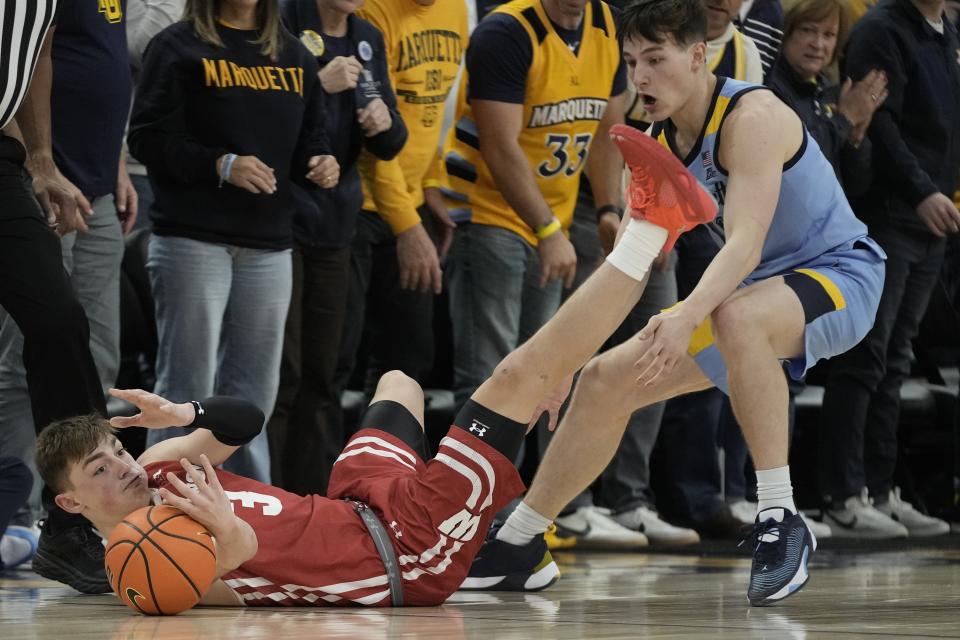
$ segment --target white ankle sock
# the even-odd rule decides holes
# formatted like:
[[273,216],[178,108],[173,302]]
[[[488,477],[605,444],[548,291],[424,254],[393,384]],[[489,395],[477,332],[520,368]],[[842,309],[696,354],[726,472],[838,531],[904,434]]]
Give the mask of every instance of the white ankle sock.
[[521,502],[508,518],[505,523],[497,533],[496,539],[515,545],[524,545],[531,541],[535,536],[545,532],[552,521],[544,517],[528,506],[525,502]]
[[611,264],[628,276],[638,281],[643,280],[652,263],[657,257],[667,239],[668,233],[666,229],[644,220],[631,219],[618,243],[606,259]]
[[798,513],[794,501],[789,466],[784,466],[776,469],[762,470],[756,470],[758,505],[758,513],[768,508],[783,508],[793,514]]

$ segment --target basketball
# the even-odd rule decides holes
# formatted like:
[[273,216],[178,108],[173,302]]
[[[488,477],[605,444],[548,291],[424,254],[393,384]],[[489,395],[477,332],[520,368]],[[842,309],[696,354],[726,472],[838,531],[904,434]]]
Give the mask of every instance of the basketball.
[[105,554],[106,574],[112,588],[122,602],[137,612],[149,615],[173,615],[195,606],[207,591],[215,578],[216,564],[216,552],[212,536],[205,527],[174,507],[162,505],[141,508],[131,513],[114,529],[109,538]]

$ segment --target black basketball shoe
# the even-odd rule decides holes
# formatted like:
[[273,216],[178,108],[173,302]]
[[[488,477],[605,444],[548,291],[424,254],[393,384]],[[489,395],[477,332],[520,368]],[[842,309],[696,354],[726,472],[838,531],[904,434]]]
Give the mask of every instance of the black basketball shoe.
[[491,528],[483,545],[474,559],[467,577],[459,589],[466,590],[514,591],[539,591],[548,587],[559,579],[560,571],[553,559],[542,534],[534,537],[530,542],[524,545],[513,545],[495,538],[499,526]]
[[41,523],[41,533],[37,550],[32,562],[32,569],[43,577],[66,584],[81,592],[91,594],[109,593],[111,589],[105,573],[104,556],[104,548],[102,540],[90,524],[76,524],[53,531],[49,519]]
[[773,604],[799,591],[809,579],[808,562],[817,545],[816,539],[799,514],[793,514],[782,508],[771,508],[760,512],[748,536],[740,543],[754,545],[753,560],[748,591],[748,599],[751,605],[762,606]]

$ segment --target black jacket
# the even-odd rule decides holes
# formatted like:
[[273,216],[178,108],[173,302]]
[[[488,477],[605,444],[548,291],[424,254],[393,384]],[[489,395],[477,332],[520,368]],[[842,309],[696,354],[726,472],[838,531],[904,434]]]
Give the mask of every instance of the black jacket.
[[831,84],[823,73],[813,82],[801,78],[788,63],[785,56],[780,55],[768,79],[768,86],[785,102],[794,109],[833,167],[849,199],[861,195],[870,187],[871,171],[871,144],[867,136],[856,149],[848,142],[853,130],[851,123],[836,110],[839,94],[839,86]]
[[[293,181],[303,180],[305,190],[317,189],[305,181],[310,156],[330,154],[323,126],[323,107],[316,62],[301,44],[284,31],[282,47],[276,61],[264,56],[255,42],[256,33],[216,25],[225,47],[214,46],[201,40],[188,22],[177,22],[157,34],[148,45],[132,113],[128,141],[130,152],[147,167],[155,199],[150,213],[155,233],[246,247],[277,250],[291,248],[294,211]],[[273,194],[254,194],[227,183],[220,185],[215,160],[226,153],[255,156],[276,171],[277,191]]]
[[917,204],[937,190],[952,198],[960,169],[960,55],[956,28],[945,19],[943,36],[934,30],[909,0],[883,0],[854,26],[846,50],[843,72],[857,81],[875,67],[885,71],[888,77],[889,96],[873,117],[869,131],[873,146],[872,163],[874,175],[867,193],[853,202],[860,218],[885,222],[903,229],[929,233],[916,212]]
[[[324,125],[334,154],[340,163],[341,177],[337,187],[327,191],[313,190],[310,201],[303,201],[302,192],[297,194],[299,200],[294,225],[295,242],[308,246],[333,248],[348,246],[354,234],[356,218],[364,201],[356,162],[363,148],[382,160],[389,160],[399,153],[406,141],[407,130],[396,107],[396,98],[389,81],[383,37],[379,30],[364,19],[352,15],[348,17],[347,44],[349,51],[340,53],[355,56],[370,74],[369,81],[391,111],[392,128],[372,138],[364,137],[356,116],[358,106],[364,104],[361,85],[354,91],[349,90],[334,94],[325,94],[326,119]],[[299,39],[306,29],[319,35],[327,43],[322,54],[316,58],[321,69],[338,54],[333,44],[338,40],[324,35],[315,0],[288,0],[280,7],[285,25]]]

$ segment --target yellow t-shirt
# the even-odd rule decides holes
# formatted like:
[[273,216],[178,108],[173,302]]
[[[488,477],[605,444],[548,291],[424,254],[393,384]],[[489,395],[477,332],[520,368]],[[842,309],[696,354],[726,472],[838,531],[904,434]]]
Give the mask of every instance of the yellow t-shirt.
[[[515,0],[491,12],[508,14],[519,22],[530,39],[533,55],[527,76],[523,106],[523,126],[518,139],[542,196],[564,228],[568,229],[572,220],[580,179],[591,143],[607,105],[621,59],[613,17],[609,6],[602,2],[587,2],[578,53],[574,54],[554,28],[539,0]],[[514,231],[534,246],[538,243],[534,232],[508,204],[501,194],[479,150],[476,126],[467,97],[468,77],[460,90],[457,122],[447,136],[444,151],[446,171],[444,194],[452,215],[457,219],[469,219],[473,223],[497,226]]]
[[415,0],[367,0],[360,14],[383,32],[390,81],[397,97],[398,109],[409,132],[407,142],[399,155],[389,161],[380,160],[364,151],[358,162],[364,193],[363,209],[375,211],[388,223],[396,235],[420,223],[416,208],[423,203],[423,184],[435,165],[443,118],[444,102],[455,81],[468,39],[467,7],[464,0],[438,0],[430,6],[419,5]]

